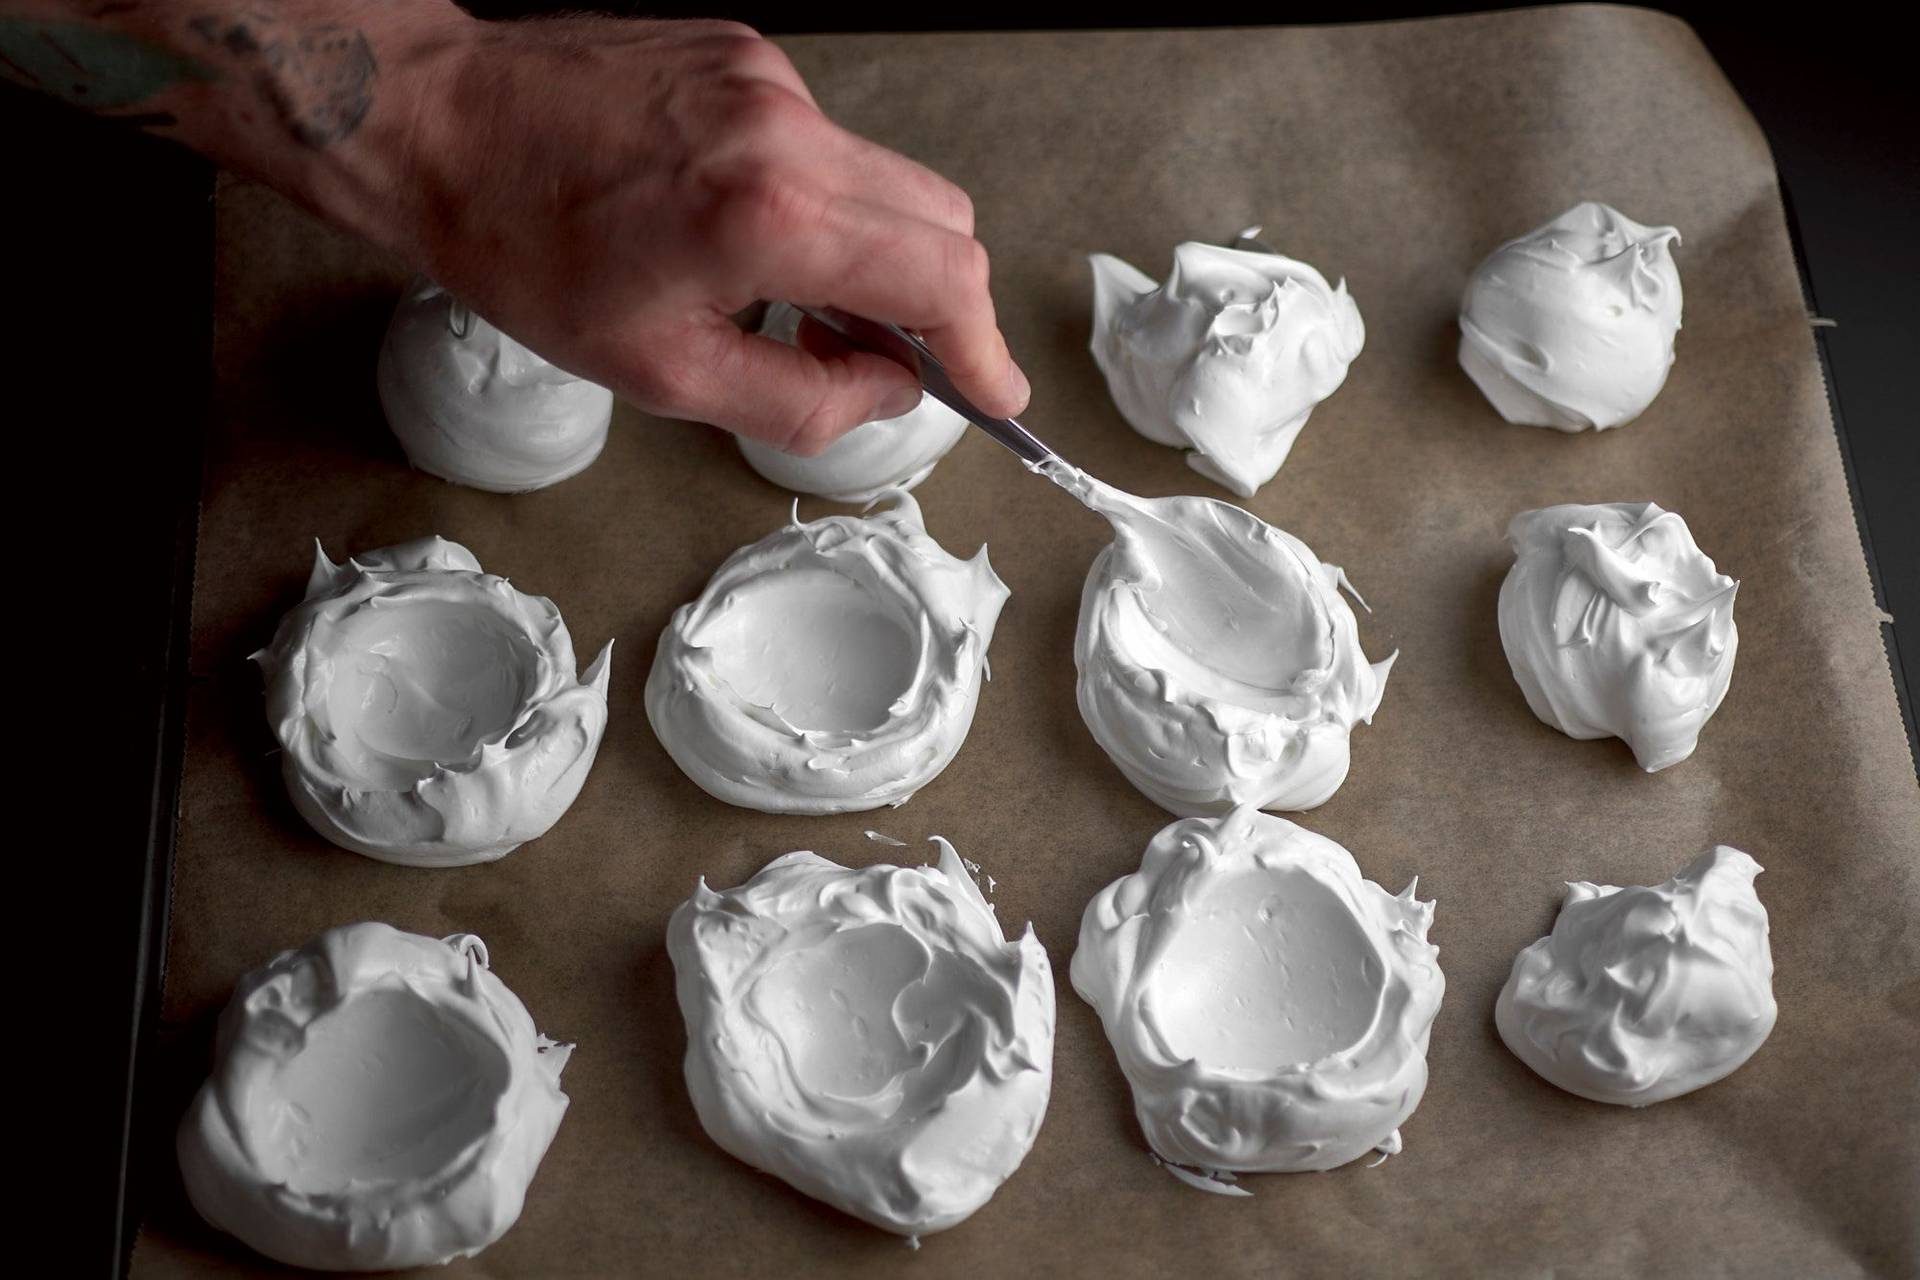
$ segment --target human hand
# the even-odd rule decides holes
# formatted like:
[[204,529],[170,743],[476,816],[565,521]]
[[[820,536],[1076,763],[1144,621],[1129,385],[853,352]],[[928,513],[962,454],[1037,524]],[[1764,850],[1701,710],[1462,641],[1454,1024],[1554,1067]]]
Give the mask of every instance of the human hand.
[[727,23],[576,18],[473,26],[417,97],[404,177],[416,198],[389,240],[481,314],[566,370],[606,385],[645,411],[709,422],[799,453],[816,453],[856,424],[904,413],[919,401],[919,383],[895,362],[853,350],[809,322],[797,348],[739,330],[729,317],[762,298],[827,305],[919,330],[963,391],[988,411],[1010,415],[1024,408],[1029,390],[996,325],[985,250],[973,236],[972,202],[958,187],[912,161],[838,128],[823,115],[784,54],[746,28]]

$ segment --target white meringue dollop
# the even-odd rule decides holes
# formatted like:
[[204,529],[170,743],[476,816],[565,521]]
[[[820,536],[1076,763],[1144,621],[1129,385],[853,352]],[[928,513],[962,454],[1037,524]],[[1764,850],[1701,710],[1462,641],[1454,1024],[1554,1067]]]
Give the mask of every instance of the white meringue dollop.
[[[873,501],[888,489],[910,490],[919,485],[968,430],[967,420],[924,391],[919,405],[902,416],[868,422],[854,428],[814,457],[800,457],[744,436],[737,438],[742,455],[751,467],[770,482],[798,493],[817,495],[836,502],[859,505]],[[801,314],[787,303],[771,303],[759,331],[764,335],[792,344]]]
[[1095,559],[1083,591],[1075,648],[1078,705],[1090,732],[1126,777],[1152,800],[1179,815],[1221,814],[1239,806],[1299,810],[1321,805],[1335,793],[1350,769],[1350,730],[1375,714],[1396,654],[1371,664],[1360,649],[1355,615],[1338,588],[1352,590],[1340,568],[1322,563],[1302,541],[1231,504],[1199,497],[1138,498],[1076,472],[1053,477],[1112,523],[1116,539]]
[[1573,431],[1618,427],[1640,416],[1662,389],[1674,358],[1674,337],[1681,326],[1682,290],[1670,247],[1681,239],[1675,227],[1645,227],[1605,204],[1586,201],[1494,251],[1471,275],[1460,304],[1458,362],[1507,422]]
[[600,454],[608,434],[613,402],[612,391],[564,372],[487,322],[429,279],[416,277],[398,304],[381,347],[375,375],[380,400],[390,425],[414,467],[448,481],[490,491],[513,493],[546,487],[584,471]]
[[1507,529],[1516,557],[1498,596],[1499,629],[1510,667],[1536,717],[1577,740],[1618,736],[1629,744],[1641,768],[1655,773],[1691,756],[1702,728],[1727,694],[1739,639],[1732,612],[1738,583],[1716,571],[1713,561],[1697,548],[1683,518],[1650,502],[1559,506],[1518,514]]
[[979,1209],[1026,1158],[1044,1117],[1052,1080],[1055,1003],[1050,961],[1030,926],[1012,943],[950,843],[934,838],[941,849],[937,866],[846,868],[806,851],[777,857],[742,887],[717,893],[702,883],[672,915],[667,937],[688,1038],[684,1075],[706,1133],[727,1152],[822,1201],[889,1231],[912,1237],[952,1227]]
[[1426,941],[1434,903],[1416,901],[1414,883],[1396,897],[1366,878],[1343,846],[1280,818],[1243,807],[1222,818],[1187,818],[1165,827],[1149,842],[1139,870],[1104,888],[1086,907],[1071,967],[1072,986],[1099,1014],[1133,1094],[1137,1117],[1153,1151],[1166,1161],[1212,1170],[1295,1171],[1331,1169],[1373,1150],[1398,1151],[1398,1127],[1415,1111],[1425,1091],[1428,1038],[1445,989],[1436,947]]
[[540,1036],[522,1002],[489,970],[486,946],[471,934],[438,940],[365,922],[338,928],[242,977],[218,1025],[215,1070],[199,1090],[177,1133],[177,1154],[189,1198],[206,1221],[277,1262],[319,1270],[384,1270],[442,1263],[479,1252],[514,1226],[529,1184],[569,1105],[558,1079],[573,1049]]
[[1009,591],[993,571],[984,546],[968,561],[953,557],[927,534],[917,502],[896,489],[886,510],[791,523],[727,558],[696,600],[677,609],[661,638],[646,690],[648,720],[670,756],[702,789],[729,803],[773,813],[837,814],[902,804],[943,770],[959,749],[972,722],[992,633]]
[[1191,450],[1186,457],[1195,470],[1247,498],[1279,471],[1313,408],[1340,386],[1364,343],[1365,327],[1343,281],[1332,287],[1316,268],[1275,253],[1186,242],[1175,247],[1173,267],[1164,286],[1115,256],[1097,253],[1090,258],[1095,284],[1092,354],[1107,380],[1115,405],[1137,432],[1158,443]]
[[316,831],[340,846],[380,860],[416,866],[458,866],[495,859],[546,833],[578,796],[606,728],[611,640],[579,679],[569,632],[551,600],[518,592],[503,578],[485,573],[468,548],[435,536],[367,552],[336,566],[317,545],[305,601],[282,618],[271,646],[252,655],[267,681],[267,716],[282,747],[283,776],[294,805]]
[[1570,881],[1552,932],[1520,951],[1496,1004],[1496,1027],[1508,1048],[1542,1078],[1562,1089],[1593,1101],[1638,1107],[1666,1100],[1717,1082],[1743,1065],[1768,1037],[1776,1022],[1768,916],[1753,887],[1761,865],[1741,850],[1722,845],[1709,849],[1663,885],[1626,887]]

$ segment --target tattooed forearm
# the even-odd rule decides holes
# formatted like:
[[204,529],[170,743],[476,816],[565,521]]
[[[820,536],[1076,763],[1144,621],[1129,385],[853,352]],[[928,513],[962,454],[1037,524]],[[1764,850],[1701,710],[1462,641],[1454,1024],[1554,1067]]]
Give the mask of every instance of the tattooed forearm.
[[198,37],[253,69],[254,86],[292,136],[304,146],[323,147],[348,137],[358,128],[372,106],[378,67],[371,45],[361,30],[335,24],[288,28],[272,13],[254,11],[237,16],[197,15],[187,24]]
[[34,21],[0,17],[0,77],[75,105],[97,111],[114,111],[142,104],[164,89],[175,84],[212,81],[216,71],[198,61],[132,35],[78,21]]
[[462,126],[450,100],[489,38],[487,27],[450,0],[0,0],[0,98],[11,81],[115,120],[153,131],[198,150],[219,165],[285,193],[336,225],[402,254],[422,255],[464,173],[486,163],[479,131]]
[[230,81],[254,96],[293,140],[308,148],[324,148],[348,138],[359,128],[373,106],[379,64],[366,33],[356,26],[330,21],[302,21],[286,16],[274,0],[237,0],[229,9],[210,9],[205,0],[177,6],[120,2],[95,6],[74,17],[40,21],[0,16],[0,77],[75,105],[149,128],[177,124],[175,111],[153,109],[155,99],[174,88]]

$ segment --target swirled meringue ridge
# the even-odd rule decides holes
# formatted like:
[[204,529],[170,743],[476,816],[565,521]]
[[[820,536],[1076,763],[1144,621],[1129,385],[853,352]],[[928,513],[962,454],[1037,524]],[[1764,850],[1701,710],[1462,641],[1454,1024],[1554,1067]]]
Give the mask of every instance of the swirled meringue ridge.
[[540,1036],[521,1001],[491,972],[486,947],[470,934],[438,940],[369,923],[335,928],[242,978],[219,1023],[214,1072],[202,1086],[177,1131],[177,1156],[190,1200],[208,1222],[276,1261],[313,1269],[365,1271],[438,1264],[476,1253],[510,1230],[569,1102],[558,1081],[573,1048]]
[[1739,640],[1732,613],[1738,585],[1698,549],[1683,518],[1650,502],[1559,506],[1517,514],[1507,532],[1517,558],[1501,587],[1498,609],[1500,635],[1512,671],[1536,717],[1578,740],[1616,736],[1628,742],[1641,768],[1655,773],[1690,757],[1703,727],[1727,694]]
[[1193,469],[1247,498],[1279,471],[1314,406],[1338,389],[1364,343],[1364,325],[1343,281],[1332,287],[1316,268],[1275,253],[1186,242],[1175,247],[1173,268],[1163,286],[1111,254],[1091,255],[1095,286],[1092,352],[1117,407],[1134,430],[1158,443],[1185,449]]
[[1460,305],[1458,358],[1463,369],[1507,422],[1573,431],[1618,427],[1641,415],[1662,389],[1674,359],[1674,338],[1681,325],[1682,289],[1670,248],[1681,239],[1676,228],[1643,226],[1603,203],[1588,201],[1495,250],[1471,275]]
[[949,1228],[977,1211],[1025,1159],[1044,1117],[1051,1086],[1055,1009],[1050,963],[1030,925],[1016,943],[1006,941],[1001,925],[951,845],[935,837],[940,850],[937,866],[846,868],[806,851],[780,856],[739,888],[716,893],[703,882],[671,918],[667,940],[688,1035],[685,1078],[704,1129],[725,1151],[814,1197],[888,1231],[912,1237]]
[[613,402],[612,391],[559,369],[495,327],[432,281],[420,276],[409,285],[390,322],[378,358],[376,382],[384,413],[413,466],[448,481],[490,491],[513,493],[539,489],[576,475],[597,460],[608,434]]
[[677,609],[662,636],[645,694],[649,720],[665,750],[695,783],[727,803],[774,813],[839,813],[902,804],[941,772],[957,753],[972,722],[993,630],[1008,593],[981,548],[970,561],[955,559],[926,533],[918,504],[904,491],[892,490],[884,510],[791,523],[727,558],[696,600]]
[[485,573],[469,549],[436,536],[370,551],[336,566],[317,544],[305,601],[283,617],[271,645],[253,655],[267,681],[267,717],[283,749],[282,773],[294,805],[315,830],[337,845],[384,861],[423,866],[455,866],[496,859],[548,831],[577,797],[605,731],[611,641],[578,679],[570,634],[551,600],[521,593],[500,577]]
[[1322,563],[1302,541],[1231,504],[1198,497],[1140,499],[1082,476],[1083,499],[1112,522],[1116,539],[1095,559],[1083,590],[1075,648],[1078,705],[1091,734],[1127,778],[1154,802],[1180,815],[1221,814],[1240,806],[1306,810],[1329,800],[1348,775],[1352,726],[1372,719],[1396,655],[1371,664],[1360,649],[1356,617],[1339,590],[1352,590],[1339,567]]
[[1769,1036],[1777,1017],[1767,914],[1753,887],[1761,866],[1744,852],[1722,844],[1707,850],[1663,885],[1626,887],[1571,881],[1551,932],[1520,952],[1496,1004],[1496,1026],[1507,1047],[1541,1077],[1565,1091],[1599,1102],[1638,1107],[1677,1097],[1722,1079],[1743,1065]]
[[1087,906],[1070,970],[1074,989],[1097,1011],[1133,1093],[1136,1115],[1155,1154],[1177,1164],[1232,1171],[1303,1171],[1335,1168],[1372,1150],[1398,1151],[1398,1130],[1424,1096],[1428,1038],[1446,986],[1434,946],[1426,941],[1434,904],[1415,900],[1413,883],[1398,897],[1365,879],[1345,848],[1282,818],[1241,807],[1223,818],[1187,818],[1164,827],[1147,846],[1139,869],[1103,889]]

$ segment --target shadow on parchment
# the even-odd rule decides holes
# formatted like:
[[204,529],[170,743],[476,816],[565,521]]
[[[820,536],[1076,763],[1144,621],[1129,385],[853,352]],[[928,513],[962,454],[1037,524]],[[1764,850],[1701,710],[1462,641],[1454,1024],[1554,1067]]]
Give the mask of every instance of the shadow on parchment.
[[[377,396],[375,372],[378,353],[397,295],[384,288],[322,295],[303,300],[300,307],[281,310],[259,337],[238,395],[236,431],[250,432],[254,423],[272,423],[259,429],[298,435],[303,446],[329,457],[406,467],[406,458],[388,427]],[[255,398],[272,406],[272,411],[246,412]]]
[[635,954],[632,986],[639,998],[642,1024],[656,1029],[656,1033],[670,1039],[671,1056],[660,1057],[673,1063],[673,1070],[657,1073],[653,1103],[659,1114],[670,1118],[672,1130],[686,1142],[712,1146],[701,1125],[684,1082],[683,1064],[687,1047],[685,1023],[678,1006],[675,971],[663,939],[658,945],[646,945]]
[[1474,583],[1473,606],[1468,615],[1472,631],[1462,647],[1471,665],[1464,678],[1481,688],[1501,689],[1500,704],[1504,710],[1517,710],[1519,719],[1530,722],[1534,719],[1519,685],[1513,678],[1498,627],[1498,604],[1500,591],[1511,566],[1509,559],[1501,558],[1488,563]]

